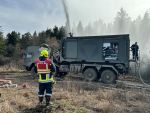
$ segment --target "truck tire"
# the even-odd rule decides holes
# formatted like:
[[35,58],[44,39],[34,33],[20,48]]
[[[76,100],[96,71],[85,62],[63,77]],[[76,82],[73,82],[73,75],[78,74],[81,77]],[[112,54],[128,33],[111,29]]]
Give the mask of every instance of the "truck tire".
[[97,73],[95,69],[91,68],[87,68],[83,73],[84,77],[85,80],[90,81],[95,81],[97,78]]
[[116,83],[117,75],[111,70],[104,70],[101,74],[101,78],[102,82],[108,84],[112,84]]

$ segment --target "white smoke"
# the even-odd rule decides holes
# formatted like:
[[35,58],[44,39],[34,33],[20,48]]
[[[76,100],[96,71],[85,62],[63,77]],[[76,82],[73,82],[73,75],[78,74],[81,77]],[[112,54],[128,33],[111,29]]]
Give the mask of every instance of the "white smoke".
[[66,19],[66,30],[67,34],[71,32],[70,23],[70,19],[69,15],[68,8],[66,0],[62,0],[62,2],[63,6]]

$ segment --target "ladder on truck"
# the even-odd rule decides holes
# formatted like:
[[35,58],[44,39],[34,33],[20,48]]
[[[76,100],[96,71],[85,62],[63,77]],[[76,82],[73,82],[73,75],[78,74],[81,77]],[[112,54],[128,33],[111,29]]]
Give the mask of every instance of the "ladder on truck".
[[[132,71],[132,73],[129,72],[131,76],[135,76],[138,77],[143,85],[141,86],[148,87],[150,90],[150,82],[148,82],[148,81],[143,79],[141,74],[141,70],[142,66],[144,63],[142,59],[140,57],[140,51],[138,51],[138,56],[139,56],[138,60],[130,59],[130,64],[131,62],[130,67],[130,72],[134,67],[134,71]],[[132,63],[132,67],[131,69],[131,65]]]
[[130,74],[134,76],[138,76],[139,75],[140,63],[140,49],[138,52],[138,60],[137,58],[133,59],[132,54],[132,50],[130,50],[130,61],[129,59],[130,67]]

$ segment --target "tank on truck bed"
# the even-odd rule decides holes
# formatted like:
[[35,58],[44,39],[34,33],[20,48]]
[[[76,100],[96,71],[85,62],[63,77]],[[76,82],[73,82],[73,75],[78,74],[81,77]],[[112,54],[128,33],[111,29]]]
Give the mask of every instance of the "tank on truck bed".
[[119,75],[128,73],[129,65],[129,54],[130,44],[129,35],[127,34],[123,34],[121,35],[115,35],[95,36],[73,37],[68,37],[63,40],[62,41],[61,47],[60,64],[59,71],[62,72],[74,72],[78,73],[82,72],[84,76],[85,80],[92,81],[100,79],[101,80],[105,83],[114,83],[118,77]]

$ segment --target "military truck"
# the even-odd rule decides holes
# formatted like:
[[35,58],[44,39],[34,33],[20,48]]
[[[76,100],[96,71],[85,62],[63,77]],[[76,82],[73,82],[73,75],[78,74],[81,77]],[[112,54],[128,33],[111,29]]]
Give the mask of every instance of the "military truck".
[[[83,73],[82,76],[88,81],[93,81],[100,80],[105,83],[115,83],[119,75],[126,74],[128,73],[129,68],[129,64],[130,44],[129,36],[128,34],[124,34],[122,35],[114,35],[96,36],[71,37],[67,37],[65,38],[61,41],[60,51],[55,53],[60,53],[56,55],[52,55],[56,57],[54,57],[54,62],[59,65],[57,65],[58,73],[60,76],[64,76],[66,74],[70,72],[79,73]],[[29,46],[26,50],[26,56],[24,59],[26,66],[30,66],[33,62],[35,60],[32,60],[36,58],[40,55],[39,54],[38,48],[41,46]]]
[[[25,50],[23,54],[24,64],[24,66],[26,69],[31,66],[31,65],[34,61],[34,60],[38,58],[41,50],[41,49],[45,48],[44,49],[46,48],[49,52],[50,54],[51,52],[51,48],[44,44],[40,45],[41,46],[37,45],[28,46]],[[34,72],[34,69],[31,69],[32,74],[36,74]],[[46,46],[48,47],[45,47]]]
[[85,80],[90,81],[100,80],[105,83],[115,83],[119,75],[126,74],[128,73],[129,68],[129,64],[130,44],[129,36],[128,34],[124,34],[122,35],[114,35],[98,36],[94,36],[74,37],[68,37],[62,40],[61,44],[61,48],[59,61],[58,61],[60,66],[59,68],[59,72],[68,72],[83,73],[83,78],[84,76]]
[[39,58],[36,56],[39,56],[39,50],[40,46],[29,46],[29,48],[28,46],[24,52],[23,57],[24,61],[24,65],[25,67],[29,67],[33,61],[37,58]]

